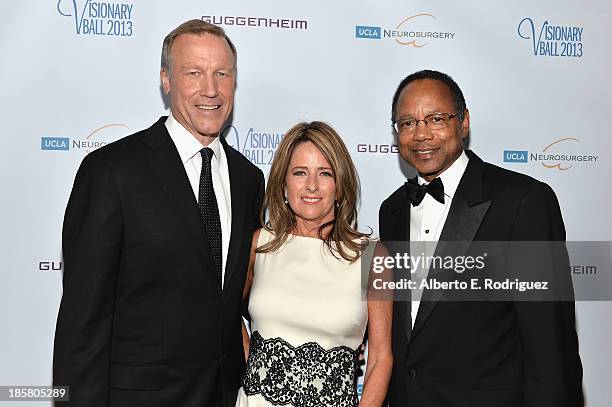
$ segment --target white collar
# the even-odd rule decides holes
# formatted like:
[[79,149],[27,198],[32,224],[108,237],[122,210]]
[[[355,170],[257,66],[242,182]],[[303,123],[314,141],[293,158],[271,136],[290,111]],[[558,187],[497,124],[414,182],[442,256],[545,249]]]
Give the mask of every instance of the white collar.
[[218,161],[221,157],[220,154],[221,144],[218,136],[209,145],[204,146],[180,123],[170,114],[165,123],[167,129],[179,153],[182,163],[185,164],[195,156],[195,155],[200,154],[200,150],[205,147],[211,148]]

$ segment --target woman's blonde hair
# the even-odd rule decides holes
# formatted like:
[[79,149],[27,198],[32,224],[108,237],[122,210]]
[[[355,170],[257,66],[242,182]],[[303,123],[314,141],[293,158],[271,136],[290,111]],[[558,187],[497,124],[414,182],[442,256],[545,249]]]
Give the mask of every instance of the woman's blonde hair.
[[[270,171],[261,216],[261,222],[266,230],[270,231],[274,236],[271,241],[258,248],[257,252],[266,253],[275,251],[283,245],[295,228],[296,224],[295,214],[285,200],[285,180],[292,154],[297,146],[310,141],[320,150],[332,169],[336,188],[336,204],[334,208],[334,219],[320,226],[318,234],[334,256],[339,255],[347,261],[356,261],[361,255],[361,239],[370,235],[357,231],[357,206],[360,196],[360,187],[358,175],[347,148],[335,130],[326,123],[315,121],[309,123],[300,123],[291,128],[284,136],[277,149]],[[332,230],[324,236],[325,231],[330,225]],[[264,220],[267,211],[269,221]]]

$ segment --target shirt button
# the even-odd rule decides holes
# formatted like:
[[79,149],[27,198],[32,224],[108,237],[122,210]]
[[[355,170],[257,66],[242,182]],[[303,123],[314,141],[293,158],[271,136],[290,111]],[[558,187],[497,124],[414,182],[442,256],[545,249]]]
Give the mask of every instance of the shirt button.
[[417,374],[415,369],[414,368],[410,368],[409,373],[409,377],[414,379],[415,378]]
[[429,229],[426,229],[425,232],[427,234],[429,234]]

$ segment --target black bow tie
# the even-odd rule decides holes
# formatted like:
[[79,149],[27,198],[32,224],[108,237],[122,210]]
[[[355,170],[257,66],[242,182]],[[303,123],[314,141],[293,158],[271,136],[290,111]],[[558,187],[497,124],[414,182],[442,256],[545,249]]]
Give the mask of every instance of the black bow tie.
[[405,183],[408,196],[413,206],[418,206],[424,198],[426,193],[429,193],[434,199],[443,204],[444,204],[444,187],[440,178],[436,178],[428,184],[419,185],[416,177],[411,179],[410,179]]

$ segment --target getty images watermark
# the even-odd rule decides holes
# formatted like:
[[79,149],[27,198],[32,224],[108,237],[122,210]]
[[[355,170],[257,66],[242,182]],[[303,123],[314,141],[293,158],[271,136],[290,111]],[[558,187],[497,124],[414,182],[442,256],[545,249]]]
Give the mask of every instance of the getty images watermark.
[[364,297],[400,301],[420,300],[449,301],[569,301],[573,300],[604,301],[612,300],[612,257],[611,242],[564,242],[540,241],[498,242],[373,242],[362,258],[362,277]]

